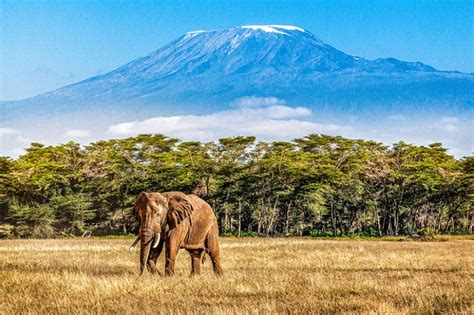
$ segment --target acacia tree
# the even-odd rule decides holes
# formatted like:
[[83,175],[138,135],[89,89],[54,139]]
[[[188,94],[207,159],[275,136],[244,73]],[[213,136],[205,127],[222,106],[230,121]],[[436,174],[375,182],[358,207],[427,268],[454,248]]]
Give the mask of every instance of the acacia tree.
[[[9,198],[9,204],[7,218],[15,223],[15,234],[22,236],[39,236],[46,237],[54,235],[54,228],[61,230],[63,226],[59,224],[57,208],[52,206],[53,200],[62,196],[81,194],[83,181],[80,172],[83,164],[83,153],[78,143],[70,142],[64,145],[54,146],[45,146],[34,142],[26,151],[26,154],[22,155],[13,163],[8,166],[9,174],[2,174],[3,182],[2,187]],[[65,226],[71,226],[71,221],[63,220]],[[79,211],[79,208],[72,208],[71,211]]]

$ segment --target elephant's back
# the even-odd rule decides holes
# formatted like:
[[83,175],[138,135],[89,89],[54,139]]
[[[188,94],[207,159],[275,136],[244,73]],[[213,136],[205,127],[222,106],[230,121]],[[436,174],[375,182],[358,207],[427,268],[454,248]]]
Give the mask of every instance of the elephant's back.
[[201,214],[206,214],[212,216],[210,217],[214,217],[214,212],[210,205],[204,200],[197,196],[193,194],[188,194],[187,196],[188,200],[192,202],[193,208],[193,212],[198,212]]

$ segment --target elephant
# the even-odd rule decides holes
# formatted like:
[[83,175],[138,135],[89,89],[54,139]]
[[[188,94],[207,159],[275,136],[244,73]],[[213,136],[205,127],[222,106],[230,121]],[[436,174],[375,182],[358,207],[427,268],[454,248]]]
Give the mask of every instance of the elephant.
[[200,274],[201,268],[201,257],[204,252],[210,256],[215,276],[219,276],[223,274],[220,258],[220,249],[218,237],[218,227],[216,218],[210,205],[196,195],[179,192],[147,193],[142,191],[136,199],[135,206],[137,217],[140,221],[139,235],[130,247],[130,251],[140,240],[140,276],[145,270],[160,274],[156,266],[156,262],[164,246],[166,258],[165,276],[174,276],[177,251],[181,248],[186,249],[190,254],[192,267],[191,276]]

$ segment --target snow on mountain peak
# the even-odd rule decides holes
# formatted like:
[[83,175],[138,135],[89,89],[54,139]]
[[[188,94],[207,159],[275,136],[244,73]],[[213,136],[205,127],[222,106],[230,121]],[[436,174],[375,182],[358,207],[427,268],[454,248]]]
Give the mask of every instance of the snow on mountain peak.
[[191,35],[206,32],[203,30],[197,30],[195,31],[191,31],[187,33],[187,34]]
[[270,27],[283,29],[291,31],[296,31],[305,32],[305,30],[299,27],[294,26],[290,25],[269,25]]
[[205,33],[207,31],[201,30],[195,30],[197,31],[193,31],[186,33],[185,39],[187,39],[195,36],[201,33]]
[[281,31],[281,30],[305,32],[303,29],[295,26],[287,25],[249,25],[247,26],[241,26],[241,28],[248,29],[257,30],[261,30],[268,33],[274,33],[286,35],[290,35],[288,33]]
[[268,33],[276,33],[285,35],[289,35],[289,34],[278,30],[275,28],[271,26],[265,25],[254,25],[250,26],[243,26],[240,28],[256,30],[261,30]]
[[228,31],[240,28],[240,29],[257,30],[263,31],[267,33],[274,33],[289,36],[291,35],[286,31],[296,31],[304,33],[308,33],[302,28],[290,25],[280,25],[274,24],[272,25],[250,25],[237,27],[225,30],[201,30],[191,31],[186,33],[184,39],[189,39],[194,37],[203,33],[208,33],[218,31]]

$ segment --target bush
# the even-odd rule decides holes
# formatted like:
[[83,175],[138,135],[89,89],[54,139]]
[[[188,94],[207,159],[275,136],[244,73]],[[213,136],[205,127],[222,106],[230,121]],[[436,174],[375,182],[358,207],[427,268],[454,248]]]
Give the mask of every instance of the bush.
[[455,228],[448,231],[449,236],[450,235],[463,235],[467,234],[465,229],[459,228]]
[[240,236],[243,237],[257,237],[260,235],[256,232],[252,231],[241,231]]
[[430,228],[421,228],[416,231],[416,235],[417,234],[423,237],[434,237],[436,235],[436,231],[434,229]]
[[366,230],[364,230],[358,235],[365,237],[377,237],[379,236],[379,232],[376,229],[370,228]]
[[[251,231],[242,231],[241,230],[240,237],[258,237],[263,235],[259,235],[257,232]],[[226,237],[238,237],[238,233],[228,232],[224,232],[226,233],[223,233],[219,236]]]
[[230,232],[226,232],[220,235],[223,237],[231,237],[235,236],[234,233]]
[[310,232],[310,236],[313,237],[332,237],[333,235],[334,234],[330,231],[324,230],[311,230]]
[[55,212],[53,208],[47,205],[39,205],[35,207],[14,205],[9,210],[8,220],[14,227],[13,232],[15,236],[22,237],[33,237],[48,238],[54,236],[54,230],[52,226],[55,218]]
[[4,225],[0,225],[0,238],[9,238],[13,236],[13,234],[14,226],[7,224],[2,224]]

